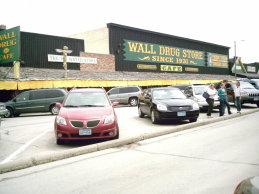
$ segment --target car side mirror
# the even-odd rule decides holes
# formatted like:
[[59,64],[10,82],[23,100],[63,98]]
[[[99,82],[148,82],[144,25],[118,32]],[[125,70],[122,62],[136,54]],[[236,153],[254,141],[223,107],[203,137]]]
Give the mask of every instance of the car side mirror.
[[192,96],[191,94],[186,94],[186,95],[188,98]]
[[119,105],[119,102],[113,102],[112,105],[114,107]]
[[60,103],[56,103],[55,106],[60,109],[62,106],[62,104]]

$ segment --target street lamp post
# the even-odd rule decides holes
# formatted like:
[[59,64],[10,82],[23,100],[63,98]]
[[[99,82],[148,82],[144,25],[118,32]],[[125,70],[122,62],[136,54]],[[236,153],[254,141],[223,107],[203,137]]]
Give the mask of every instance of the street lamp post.
[[[236,68],[237,64],[236,65],[237,57],[237,50],[236,41],[234,41],[234,58],[235,72],[235,77],[236,79],[236,74],[237,66]],[[242,40],[240,41],[244,41],[246,40]]]

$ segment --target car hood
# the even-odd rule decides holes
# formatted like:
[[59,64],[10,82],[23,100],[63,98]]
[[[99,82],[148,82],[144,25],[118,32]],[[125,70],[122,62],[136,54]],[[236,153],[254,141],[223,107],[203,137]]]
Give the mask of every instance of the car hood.
[[169,106],[192,106],[194,102],[193,100],[189,99],[164,99],[162,100],[154,100],[153,103],[157,104],[161,103],[166,105]]
[[242,89],[241,92],[248,93],[259,94],[259,91],[256,89]]
[[58,115],[62,117],[66,118],[70,120],[83,120],[87,119],[87,120],[91,119],[95,119],[102,118],[109,115],[114,114],[113,108],[111,107],[82,107],[78,108],[70,107],[62,107],[60,110]]

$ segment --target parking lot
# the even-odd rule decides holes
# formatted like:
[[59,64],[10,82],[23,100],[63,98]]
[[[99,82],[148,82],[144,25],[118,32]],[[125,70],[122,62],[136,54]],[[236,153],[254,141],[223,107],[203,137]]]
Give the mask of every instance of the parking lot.
[[[49,154],[56,151],[62,150],[66,150],[99,142],[101,141],[84,141],[70,142],[64,145],[57,145],[55,140],[54,129],[54,122],[55,116],[48,113],[37,114],[23,114],[18,117],[12,118],[2,118],[2,124],[0,130],[1,134],[0,145],[1,148],[0,159],[1,164],[24,159],[32,156],[36,154]],[[139,119],[137,107],[133,107],[121,105],[115,108],[118,117],[120,130],[120,138],[128,137],[160,130],[163,130],[181,125],[189,124],[189,121],[181,121],[179,122],[167,121],[157,125],[152,124],[150,118],[147,117]],[[253,109],[257,109],[256,105],[247,104],[243,108],[243,112]],[[201,112],[197,122],[207,120],[206,112]],[[219,112],[215,109],[212,114],[215,118],[219,116]],[[236,109],[233,105],[231,106],[233,114],[237,114]]]

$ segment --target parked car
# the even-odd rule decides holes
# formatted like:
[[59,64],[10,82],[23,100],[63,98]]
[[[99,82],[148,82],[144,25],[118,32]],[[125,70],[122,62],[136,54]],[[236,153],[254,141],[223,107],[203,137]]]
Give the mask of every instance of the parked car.
[[243,180],[243,181],[239,183],[234,192],[234,194],[259,194],[259,176],[253,176],[255,177],[251,177]]
[[251,79],[250,82],[258,91],[259,89],[259,79]]
[[[241,93],[241,104],[247,103],[256,104],[257,104],[257,107],[259,107],[259,90],[255,89],[253,85],[248,82],[240,81]],[[229,102],[234,102],[235,100],[234,90],[236,87],[236,82],[228,82],[228,84],[226,84],[227,94]]]
[[122,104],[129,104],[132,106],[137,106],[139,97],[141,95],[141,91],[142,91],[140,87],[136,86],[128,86],[126,87],[117,87],[110,89],[107,93],[109,97],[112,102],[118,102]]
[[8,112],[8,109],[7,111],[6,107],[4,103],[0,102],[0,117],[4,117],[4,114],[5,116]]
[[[184,93],[188,98],[193,100],[198,103],[199,106],[201,110],[205,110],[208,109],[208,103],[207,103],[205,98],[202,95],[208,88],[209,85],[190,85],[185,88]],[[214,98],[214,108],[219,108],[220,106],[219,96],[217,94]]]
[[111,103],[104,89],[98,88],[87,88],[85,89],[75,89],[71,90],[67,96],[62,104],[58,103],[56,106],[61,109],[56,117],[54,125],[57,144],[61,144],[68,140],[76,140],[99,139],[104,139],[106,138],[115,139],[119,138],[119,128],[116,114],[113,107],[119,104],[118,102]]
[[196,102],[192,100],[187,98],[179,88],[169,87],[163,87],[161,88],[153,88],[145,90],[139,99],[138,110],[139,117],[142,118],[146,115],[150,116],[152,123],[156,124],[165,119],[174,120],[188,120],[191,122],[196,122],[199,116],[200,111],[199,110],[199,106]]
[[13,99],[5,103],[6,107],[7,107],[8,111],[5,117],[9,117],[18,116],[22,113],[31,113],[46,112],[50,112],[53,114],[57,114],[58,112],[58,108],[54,104],[63,102],[64,98],[67,94],[67,91],[63,89],[54,88],[52,89],[43,89],[31,90],[25,91],[21,93]]
[[191,84],[181,84],[177,85],[172,85],[168,87],[174,87],[179,88],[183,93],[185,89],[189,86],[191,86]]

